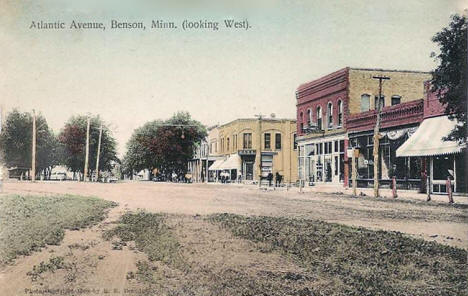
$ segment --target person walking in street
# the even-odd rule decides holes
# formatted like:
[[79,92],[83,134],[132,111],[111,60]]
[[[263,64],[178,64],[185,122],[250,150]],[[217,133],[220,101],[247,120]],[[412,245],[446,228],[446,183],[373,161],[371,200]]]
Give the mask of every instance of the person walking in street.
[[268,173],[267,179],[269,183],[269,187],[273,186],[272,185],[273,175],[270,171],[270,173]]

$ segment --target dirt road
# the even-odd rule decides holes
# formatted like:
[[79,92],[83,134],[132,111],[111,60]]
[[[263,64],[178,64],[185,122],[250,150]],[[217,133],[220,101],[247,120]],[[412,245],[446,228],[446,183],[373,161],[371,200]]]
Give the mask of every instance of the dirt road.
[[200,184],[185,184],[142,182],[133,182],[110,184],[80,183],[74,182],[38,182],[33,184],[25,182],[4,183],[4,193],[51,194],[73,194],[99,197],[118,202],[121,208],[125,207],[131,210],[144,209],[149,211],[179,214],[200,215],[225,212],[248,215],[287,216],[321,220],[371,228],[403,232],[412,236],[468,249],[468,215],[466,206],[441,204],[407,200],[375,199],[370,197],[354,198],[343,195],[311,193],[299,193],[297,189],[269,191],[260,190],[255,186]]

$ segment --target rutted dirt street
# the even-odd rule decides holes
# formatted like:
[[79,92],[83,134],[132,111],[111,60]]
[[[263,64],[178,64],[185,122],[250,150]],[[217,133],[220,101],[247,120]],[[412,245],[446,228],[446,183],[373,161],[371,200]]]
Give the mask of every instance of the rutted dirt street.
[[310,193],[299,193],[297,189],[269,191],[260,190],[255,186],[158,183],[150,182],[132,182],[112,184],[103,184],[68,182],[39,182],[34,184],[17,182],[4,184],[4,193],[43,194],[73,194],[98,197],[114,201],[131,210],[143,209],[153,212],[158,212],[193,215],[198,214],[202,215],[226,212],[247,215],[259,215],[297,217],[341,223],[349,225],[404,232],[413,236],[468,249],[468,206],[428,203],[420,201],[365,198],[351,198],[343,195]]
[[[276,252],[262,252],[249,241],[234,237],[230,233],[203,220],[203,215],[226,212],[247,215],[277,216],[316,219],[356,226],[404,232],[412,236],[468,249],[468,221],[467,207],[407,200],[374,199],[369,197],[355,198],[334,194],[300,193],[295,189],[287,190],[264,191],[255,186],[157,183],[149,182],[134,182],[111,184],[102,184],[67,182],[38,182],[34,184],[17,182],[4,184],[4,194],[73,194],[85,196],[94,196],[118,202],[120,206],[111,210],[107,219],[93,227],[77,231],[67,231],[63,242],[58,246],[48,246],[41,251],[26,257],[19,257],[14,263],[0,270],[1,295],[60,295],[65,287],[71,291],[61,295],[150,295],[149,286],[163,295],[184,295],[185,289],[204,295],[223,290],[226,295],[242,293],[236,287],[246,287],[248,283],[241,282],[236,286],[233,281],[256,278],[256,285],[275,290],[283,289],[302,293],[315,285],[326,286],[329,279],[315,278],[292,260]],[[103,231],[110,229],[124,212],[144,209],[151,212],[169,213],[168,221],[180,244],[180,251],[189,261],[185,262],[192,271],[188,273],[154,262],[137,269],[139,262],[149,262],[146,255],[137,251],[131,243],[117,250],[113,243],[102,238]],[[49,260],[55,256],[63,257],[67,268],[41,274],[34,280],[27,274],[36,265]],[[129,274],[145,277],[145,268],[162,280],[156,286],[129,278]],[[286,280],[286,286],[277,286],[271,277],[288,278],[298,274],[303,280]]]

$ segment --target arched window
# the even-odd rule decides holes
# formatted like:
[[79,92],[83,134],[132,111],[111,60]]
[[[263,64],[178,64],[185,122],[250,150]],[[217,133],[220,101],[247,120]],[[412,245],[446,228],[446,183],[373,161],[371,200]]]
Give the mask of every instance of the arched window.
[[301,112],[300,115],[299,119],[300,121],[300,132],[302,133],[304,130],[304,123],[303,112]]
[[307,111],[307,126],[310,126],[311,124],[312,116],[311,111],[309,108]]
[[320,131],[322,128],[322,110],[320,106],[318,106],[317,109],[317,127]]
[[333,106],[331,102],[329,102],[327,106],[327,126],[329,129],[333,127]]
[[370,95],[366,94],[362,94],[361,97],[361,112],[369,111],[370,109]]
[[339,100],[338,103],[338,125],[340,128],[343,124],[343,105],[342,100]]

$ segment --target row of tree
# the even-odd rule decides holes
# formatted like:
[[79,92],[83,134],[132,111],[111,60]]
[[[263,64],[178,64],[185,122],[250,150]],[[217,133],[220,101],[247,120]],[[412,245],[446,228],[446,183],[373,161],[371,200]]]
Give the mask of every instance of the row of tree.
[[[166,175],[174,173],[179,175],[186,173],[187,163],[193,156],[195,146],[207,135],[206,128],[199,122],[192,119],[189,113],[179,112],[167,120],[157,120],[148,122],[141,127],[136,129],[127,144],[127,151],[123,159],[122,168],[124,173],[130,176],[142,170],[147,169],[152,173],[156,168],[159,173]],[[44,175],[46,179],[50,177],[50,172],[54,166],[63,165],[75,173],[83,173],[85,160],[87,121],[90,117],[90,123],[88,175],[95,171],[100,128],[102,127],[101,146],[99,161],[99,171],[110,171],[114,163],[121,163],[117,157],[116,142],[108,125],[97,116],[72,116],[57,135],[50,129],[44,116],[40,114],[36,116],[36,173]],[[3,160],[7,167],[15,167],[21,170],[27,170],[31,169],[32,149],[32,135],[33,117],[31,113],[13,110],[7,117],[0,136],[0,143]]]
[[[39,114],[36,118],[36,170],[37,174],[43,173],[46,178],[50,177],[50,172],[54,166],[63,165],[75,173],[84,171],[84,166],[87,122],[88,116],[74,116],[69,119],[58,135],[54,134],[43,115]],[[29,170],[32,165],[32,149],[33,117],[31,113],[13,110],[7,117],[0,136],[0,145],[2,152],[3,161],[7,167],[15,167],[21,170]],[[90,121],[90,136],[89,173],[95,170],[99,134],[99,130],[102,125],[102,132],[100,162],[100,171],[110,170],[113,163],[118,163],[116,148],[116,142],[108,126],[97,116],[91,116]]]

